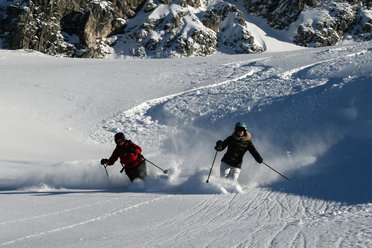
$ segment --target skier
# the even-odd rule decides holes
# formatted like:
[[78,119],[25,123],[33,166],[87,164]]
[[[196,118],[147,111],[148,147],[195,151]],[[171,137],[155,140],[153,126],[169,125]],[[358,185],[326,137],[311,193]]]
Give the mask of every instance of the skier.
[[126,174],[132,182],[137,178],[144,179],[147,175],[145,159],[141,154],[142,150],[139,146],[135,144],[131,141],[126,139],[122,132],[117,132],[114,137],[115,142],[117,145],[109,159],[105,159],[105,158],[101,160],[101,164],[111,166],[120,158],[120,163],[125,165],[123,169],[124,169]]
[[237,182],[237,180],[241,171],[241,167],[243,159],[244,154],[249,151],[256,161],[258,163],[262,163],[263,160],[259,153],[258,153],[251,140],[251,134],[247,130],[247,126],[242,122],[238,122],[235,126],[235,130],[233,134],[225,139],[224,141],[218,140],[216,143],[215,149],[218,151],[223,151],[227,146],[228,148],[226,154],[222,157],[220,168],[220,176],[225,178],[229,178]]

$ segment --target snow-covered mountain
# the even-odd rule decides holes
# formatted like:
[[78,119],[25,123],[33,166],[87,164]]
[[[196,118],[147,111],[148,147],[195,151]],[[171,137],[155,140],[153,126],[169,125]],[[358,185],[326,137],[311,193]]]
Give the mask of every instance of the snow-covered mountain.
[[[254,53],[270,50],[271,48],[257,40],[257,31],[269,33],[279,40],[309,47],[331,46],[346,41],[363,41],[372,39],[372,9],[371,2],[366,0],[345,1],[326,0],[322,1],[314,0],[309,1],[249,0],[228,1],[218,0],[142,0],[138,1],[124,0],[103,1],[99,0],[62,0],[56,1],[0,0],[0,44],[2,48],[19,49],[33,49],[47,54],[71,57],[117,57],[128,56],[151,57],[179,57],[212,55],[219,52],[231,54]],[[256,26],[253,30],[252,23]]]
[[330,46],[335,45],[342,41],[349,40],[356,41],[371,40],[372,31],[372,1],[337,1],[333,0],[281,1],[268,1],[244,0],[245,6],[249,11],[265,18],[271,27],[282,30],[291,30],[293,34],[291,38],[294,43],[303,46],[315,47]]
[[[372,213],[371,160],[370,152],[372,141],[372,41],[332,47],[296,50],[291,46],[267,37],[260,33],[261,44],[269,44],[284,52],[236,55],[219,54],[214,56],[193,58],[104,60],[56,58],[33,52],[1,50],[0,55],[0,247],[255,247],[372,247]],[[258,164],[246,154],[238,184],[219,178],[219,164],[222,154],[218,153],[209,182],[206,181],[215,153],[213,148],[217,140],[230,136],[236,121],[246,121],[256,147],[266,163],[291,179],[285,180],[265,165]],[[127,177],[119,172],[121,167],[118,163],[108,168],[109,178],[99,163],[100,159],[109,156],[114,148],[113,136],[116,131],[123,131],[127,137],[142,147],[144,156],[169,172],[167,176],[149,163],[147,180],[130,183]]]

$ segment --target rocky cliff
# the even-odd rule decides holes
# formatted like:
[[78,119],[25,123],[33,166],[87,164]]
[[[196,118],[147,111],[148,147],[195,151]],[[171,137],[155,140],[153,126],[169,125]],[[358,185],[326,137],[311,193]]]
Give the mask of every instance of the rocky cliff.
[[292,30],[292,41],[299,45],[316,47],[336,44],[343,39],[362,40],[372,39],[372,2],[368,0],[233,0],[229,2],[220,0],[107,0],[0,0],[0,47],[10,49],[31,49],[52,55],[72,57],[88,57],[99,58],[111,56],[121,56],[162,57],[205,56],[219,51],[227,53],[250,53],[263,51],[261,45],[257,43],[247,25],[243,12],[236,7],[243,4],[247,12],[264,18],[272,28],[282,30]]
[[240,12],[235,6],[219,0],[215,4],[202,7],[200,0],[180,0],[176,1],[158,0],[115,0],[109,1],[89,0],[35,0],[33,1],[0,1],[0,37],[3,41],[3,47],[11,49],[33,49],[47,54],[74,57],[104,57],[109,54],[117,53],[122,55],[135,56],[167,57],[174,56],[192,56],[209,55],[220,49],[233,53],[261,52],[262,48],[255,43]]
[[244,5],[247,11],[254,14],[265,18],[270,26],[278,30],[294,29],[294,33],[293,42],[298,45],[312,47],[331,46],[336,44],[342,40],[347,39],[358,41],[368,40],[372,39],[372,0],[268,0],[244,0]]
[[123,20],[133,17],[137,9],[144,1],[132,0],[96,1],[82,0],[35,0],[31,1],[5,1],[0,7],[0,37],[3,37],[5,48],[15,49],[22,48],[33,49],[45,53],[53,55],[62,55],[75,57],[102,57],[104,54],[104,39],[109,36],[115,33],[123,30]]

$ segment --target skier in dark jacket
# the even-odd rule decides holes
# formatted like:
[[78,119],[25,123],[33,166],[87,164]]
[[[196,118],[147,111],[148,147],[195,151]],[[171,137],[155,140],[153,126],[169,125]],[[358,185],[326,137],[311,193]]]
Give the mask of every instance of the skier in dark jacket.
[[253,156],[257,163],[262,163],[263,160],[259,153],[258,153],[251,140],[251,134],[247,130],[246,124],[239,122],[235,124],[235,130],[233,134],[225,139],[224,141],[221,140],[217,141],[215,148],[218,151],[223,151],[227,146],[228,148],[226,154],[222,157],[220,168],[220,176],[225,178],[229,178],[237,182],[237,180],[241,171],[241,167],[244,155],[248,150],[252,156]]
[[120,133],[116,133],[114,138],[117,145],[110,158],[101,160],[101,164],[111,166],[120,158],[120,162],[124,167],[126,173],[130,180],[133,181],[137,178],[143,179],[147,176],[146,165],[145,160],[141,154],[142,150],[140,147],[129,140],[125,139],[124,133],[118,132]]

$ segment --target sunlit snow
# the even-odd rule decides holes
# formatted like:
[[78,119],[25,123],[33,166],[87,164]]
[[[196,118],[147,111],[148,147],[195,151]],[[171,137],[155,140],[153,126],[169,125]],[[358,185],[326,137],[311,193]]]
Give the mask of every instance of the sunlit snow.
[[[202,58],[101,60],[56,58],[25,51],[0,51],[0,138],[0,246],[5,247],[371,247],[372,225],[371,150],[372,140],[372,42],[325,48],[297,50],[249,55],[218,55]],[[249,154],[245,156],[241,175],[238,184],[218,178],[219,163],[223,153],[218,154],[209,183],[206,182],[215,152],[213,148],[216,140],[225,138],[232,133],[236,121],[246,121],[256,147],[266,163],[290,178],[286,180],[264,165],[257,164]],[[121,164],[108,168],[109,178],[99,163],[100,159],[109,156],[114,148],[113,135],[119,131],[125,132],[126,136],[143,148],[143,156],[170,172],[166,175],[148,162],[149,176],[143,181],[130,182],[124,174],[120,174]],[[275,50],[280,50],[282,42],[278,42]]]

